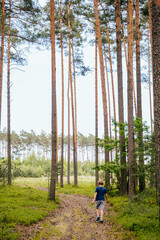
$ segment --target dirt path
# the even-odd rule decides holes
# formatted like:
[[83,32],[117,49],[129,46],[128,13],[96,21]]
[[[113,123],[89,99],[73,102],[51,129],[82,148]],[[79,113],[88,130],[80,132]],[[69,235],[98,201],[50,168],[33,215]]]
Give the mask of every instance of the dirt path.
[[22,233],[20,240],[47,240],[99,240],[130,239],[129,234],[120,228],[116,227],[109,222],[107,218],[108,212],[108,208],[106,205],[104,212],[104,222],[103,224],[95,222],[96,215],[95,214],[95,210],[94,206],[92,206],[90,197],[72,195],[58,194],[61,200],[60,208],[56,209],[51,216],[47,217],[44,221],[37,224],[32,225],[32,226],[19,229]]

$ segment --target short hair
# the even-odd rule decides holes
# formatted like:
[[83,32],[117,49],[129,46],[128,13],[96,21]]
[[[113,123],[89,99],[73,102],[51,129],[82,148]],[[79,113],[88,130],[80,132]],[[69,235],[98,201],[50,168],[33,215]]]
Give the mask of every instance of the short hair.
[[101,178],[98,182],[98,185],[103,185],[104,183],[104,182]]

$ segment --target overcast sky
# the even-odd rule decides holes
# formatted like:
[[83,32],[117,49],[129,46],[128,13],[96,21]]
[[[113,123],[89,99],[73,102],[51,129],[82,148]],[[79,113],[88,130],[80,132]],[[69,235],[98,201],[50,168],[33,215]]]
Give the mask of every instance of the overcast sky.
[[[16,70],[12,70],[11,75],[11,80],[13,83],[11,90],[11,96],[12,100],[11,105],[11,129],[17,132],[21,131],[23,129],[29,132],[32,128],[36,133],[40,133],[43,130],[50,134],[51,130],[51,60],[50,51],[47,50],[43,51],[39,51],[33,48],[28,55],[28,66],[23,67],[23,71]],[[94,72],[94,48],[86,44],[84,51],[84,61],[86,66],[90,66],[93,71],[85,77],[77,77],[77,99],[78,121],[78,131],[86,135],[95,133],[95,106],[94,91],[95,87]],[[58,132],[61,133],[61,64],[60,55],[57,51],[56,58],[57,98],[58,120]],[[147,121],[150,125],[149,112],[149,91],[143,83],[142,91],[143,115],[143,120]],[[7,91],[6,76],[6,70],[4,67],[3,95],[2,112],[2,128],[6,127],[7,113],[7,108],[6,95]],[[99,136],[103,136],[103,112],[101,88],[100,77],[98,78],[99,96]],[[65,58],[65,131],[65,135],[67,135],[67,83],[68,69],[67,58]],[[124,87],[124,96],[125,118],[127,121],[127,83],[125,74],[123,79]],[[115,93],[117,93],[117,73],[114,71]],[[38,1],[44,4],[45,0]],[[124,63],[124,73],[125,71],[125,61]],[[118,115],[118,108],[117,110],[117,117]]]

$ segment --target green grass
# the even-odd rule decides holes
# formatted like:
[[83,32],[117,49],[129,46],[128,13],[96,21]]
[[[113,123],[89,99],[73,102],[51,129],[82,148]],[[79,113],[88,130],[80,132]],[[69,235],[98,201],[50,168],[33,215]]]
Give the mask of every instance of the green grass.
[[[123,197],[119,197],[119,192],[116,188],[109,193],[109,201],[110,205],[109,212],[108,216],[111,222],[115,224],[115,226],[121,226],[125,229],[130,231],[133,236],[138,240],[159,240],[160,233],[158,223],[158,205],[156,204],[155,191],[147,190],[143,193],[139,194],[130,202],[127,196]],[[15,227],[11,225],[18,222],[27,225],[40,220],[47,215],[47,212],[53,210],[55,206],[51,203],[47,201],[47,193],[31,188],[36,186],[43,187],[48,187],[48,179],[46,178],[35,179],[29,178],[24,178],[18,179],[14,182],[15,187],[8,188],[10,187],[0,188],[0,198],[2,199],[1,195],[6,195],[7,200],[4,200],[2,204],[1,199],[0,204],[4,210],[3,218],[0,217],[3,227],[6,221],[7,225],[11,232]],[[72,184],[68,185],[66,183],[66,178],[64,178],[64,187],[61,189],[58,183],[56,190],[56,193],[72,194],[79,195],[85,195],[90,197],[94,197],[95,182],[93,177],[83,177],[78,178],[78,186],[73,186],[73,178],[70,179]],[[17,199],[17,205],[19,209],[14,208]],[[10,239],[19,239],[17,238],[7,238]],[[44,199],[40,197],[40,196],[44,196]],[[21,187],[16,187],[21,184]],[[10,189],[8,194],[7,192],[8,189]],[[34,214],[31,212],[34,211]]]
[[[158,218],[159,216],[158,214],[159,208],[155,200],[155,192],[154,192],[150,190],[146,190],[146,191],[142,193],[137,195],[131,202],[126,195],[126,197],[114,196],[116,197],[110,197],[110,203],[113,207],[114,208],[110,208],[110,217],[111,221],[120,224],[124,228],[131,231],[136,238],[138,240],[158,240],[160,235],[159,222]],[[113,215],[113,210],[117,212],[117,214]]]
[[8,186],[4,186],[6,187],[1,186],[0,189],[0,239],[18,239],[20,235],[20,234],[14,231],[16,224],[29,225],[30,225],[44,219],[44,217],[48,215],[50,211],[52,211],[59,206],[59,201],[58,197],[56,200],[56,204],[55,202],[48,201],[48,196],[47,192],[43,192],[39,190],[34,189],[30,187]]

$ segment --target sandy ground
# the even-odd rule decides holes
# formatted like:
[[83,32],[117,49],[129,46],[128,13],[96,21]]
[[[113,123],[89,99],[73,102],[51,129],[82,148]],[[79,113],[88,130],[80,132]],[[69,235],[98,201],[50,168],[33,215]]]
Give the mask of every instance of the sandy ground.
[[121,239],[128,240],[134,238],[129,237],[129,233],[121,228],[116,226],[108,221],[109,208],[106,203],[104,214],[104,224],[95,221],[96,217],[95,208],[91,203],[91,198],[84,196],[58,194],[61,200],[60,208],[56,209],[52,214],[43,221],[33,225],[29,226],[30,227],[19,226],[18,229],[21,233],[21,237],[20,240],[81,240],[108,240]]

